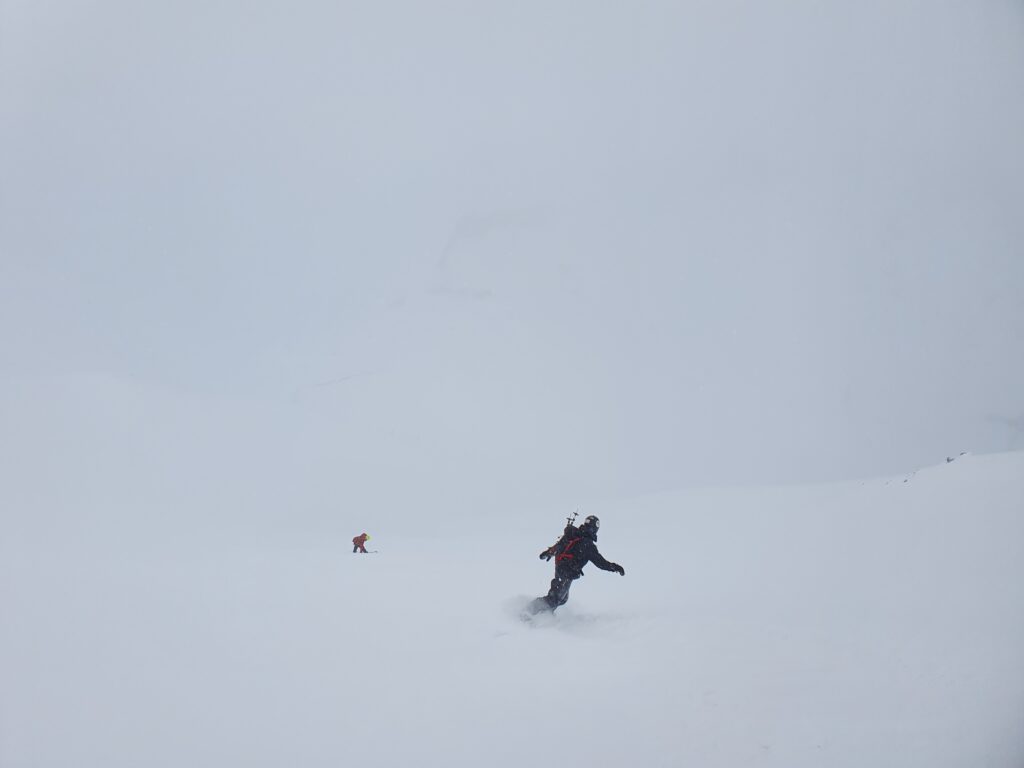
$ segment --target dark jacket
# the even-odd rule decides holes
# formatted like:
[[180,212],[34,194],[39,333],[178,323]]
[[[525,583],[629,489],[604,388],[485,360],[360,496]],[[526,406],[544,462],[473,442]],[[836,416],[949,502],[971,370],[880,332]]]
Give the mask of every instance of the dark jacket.
[[556,575],[576,579],[583,575],[582,568],[590,562],[602,570],[620,572],[620,566],[605,559],[598,550],[596,544],[596,534],[587,527],[578,528],[569,524],[559,541],[541,555],[547,559],[553,556],[556,564]]

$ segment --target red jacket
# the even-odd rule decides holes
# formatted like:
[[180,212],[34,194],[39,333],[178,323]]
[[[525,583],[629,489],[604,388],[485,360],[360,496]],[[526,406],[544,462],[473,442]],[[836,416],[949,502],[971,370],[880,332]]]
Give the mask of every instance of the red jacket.
[[353,545],[360,547],[364,547],[365,543],[369,537],[366,533],[364,533],[354,538],[353,539]]

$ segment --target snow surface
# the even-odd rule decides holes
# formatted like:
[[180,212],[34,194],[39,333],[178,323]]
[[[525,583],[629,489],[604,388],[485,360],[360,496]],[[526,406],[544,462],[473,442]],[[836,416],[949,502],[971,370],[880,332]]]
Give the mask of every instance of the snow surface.
[[1024,763],[1024,677],[1023,452],[960,458],[905,477],[812,487],[704,490],[587,505],[583,512],[602,516],[600,549],[627,569],[625,578],[590,567],[558,614],[524,624],[517,609],[545,589],[552,567],[536,557],[560,532],[559,511],[538,510],[412,539],[364,521],[378,555],[353,555],[348,541],[183,544],[177,539],[104,530],[31,529],[23,520],[9,528],[1,546],[0,765],[6,768],[209,766],[522,766],[825,766],[1018,767]]

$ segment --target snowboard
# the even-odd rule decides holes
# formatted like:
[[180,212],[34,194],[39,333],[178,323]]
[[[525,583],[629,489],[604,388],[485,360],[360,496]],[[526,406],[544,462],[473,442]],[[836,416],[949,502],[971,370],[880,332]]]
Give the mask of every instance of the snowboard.
[[538,597],[530,602],[523,610],[520,617],[525,621],[530,621],[535,616],[539,614],[553,614],[553,610],[550,605],[544,597]]

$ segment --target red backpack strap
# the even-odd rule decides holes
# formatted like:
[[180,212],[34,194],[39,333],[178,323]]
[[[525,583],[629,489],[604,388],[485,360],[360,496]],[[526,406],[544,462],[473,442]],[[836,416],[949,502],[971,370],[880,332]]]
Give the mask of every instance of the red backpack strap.
[[556,556],[556,563],[569,559],[573,559],[574,556],[569,552],[575,544],[581,539],[575,538],[568,541],[561,553]]

